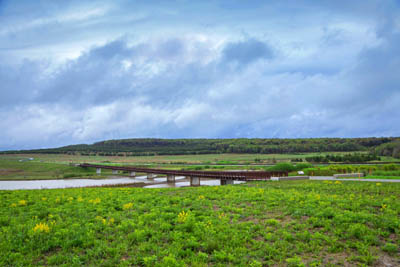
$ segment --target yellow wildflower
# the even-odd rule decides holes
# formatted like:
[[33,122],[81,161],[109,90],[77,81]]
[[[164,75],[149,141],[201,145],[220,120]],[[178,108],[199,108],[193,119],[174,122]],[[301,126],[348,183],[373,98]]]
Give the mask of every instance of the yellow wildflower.
[[48,199],[45,197],[40,198],[43,200],[41,201],[46,201]]
[[17,203],[21,206],[26,206],[27,205],[27,201],[25,200],[21,200]]
[[97,204],[101,202],[101,199],[99,198],[97,198],[93,200],[89,200],[89,203]]
[[183,211],[179,213],[178,216],[178,222],[182,223],[186,221],[188,217],[189,214],[187,212]]
[[37,223],[36,225],[33,229],[34,232],[43,232],[48,233],[50,230],[49,226],[45,223],[41,223],[41,221],[38,225]]
[[16,203],[12,203],[11,206],[12,207],[16,207],[18,205]]
[[132,208],[133,207],[133,203],[127,203],[123,205],[123,210],[127,210]]
[[341,181],[335,181],[335,184],[341,184]]
[[83,200],[83,199],[80,195],[77,199],[78,202],[82,202]]
[[202,200],[206,198],[202,195],[201,195],[197,198],[200,200]]
[[376,183],[376,186],[381,186],[383,184],[379,183]]

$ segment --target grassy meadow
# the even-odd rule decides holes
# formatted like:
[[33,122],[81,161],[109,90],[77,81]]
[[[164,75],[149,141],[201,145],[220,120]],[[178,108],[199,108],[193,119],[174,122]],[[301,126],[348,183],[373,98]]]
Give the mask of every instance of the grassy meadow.
[[[232,153],[228,154],[209,154],[187,155],[170,155],[148,156],[88,156],[78,155],[56,154],[0,154],[0,159],[10,159],[15,160],[32,157],[35,161],[39,161],[51,163],[61,163],[65,164],[72,163],[81,163],[85,162],[98,163],[106,163],[110,162],[128,164],[209,164],[218,164],[222,165],[227,164],[273,164],[277,162],[288,162],[293,159],[304,159],[308,157],[319,156],[323,156],[328,154],[333,155],[341,155],[355,153],[353,152],[323,152],[321,153],[306,153],[284,154],[236,154]],[[391,157],[382,157],[382,160],[388,162],[399,160]],[[362,151],[356,153],[367,153]]]
[[169,189],[117,188],[83,188],[77,189],[0,191],[0,266],[36,265],[147,266],[262,266],[268,265],[291,266],[326,266],[361,265],[400,266],[400,184],[343,182],[293,181],[289,182],[257,182],[244,185]]
[[[152,168],[159,168],[183,170],[209,170],[213,171],[236,170],[269,170],[273,167],[263,161],[273,159],[277,161],[277,166],[281,166],[288,165],[283,169],[273,169],[276,170],[286,170],[290,172],[290,175],[297,175],[298,168],[290,165],[290,157],[297,160],[301,155],[296,154],[284,155],[239,154],[184,155],[178,156],[155,156],[121,157],[87,156],[54,154],[4,154],[0,156],[0,180],[24,180],[47,179],[90,178],[100,179],[111,176],[111,170],[103,170],[101,175],[96,175],[95,170],[90,168],[86,169],[75,167],[74,164],[83,162],[103,164],[142,166]],[[312,166],[308,163],[297,163],[292,164],[307,166],[304,170],[306,175],[319,176],[331,176],[336,173],[362,172],[366,174],[366,178],[400,179],[400,165],[396,164],[366,165],[335,164],[325,165],[316,165]],[[303,154],[302,157],[306,157],[315,155],[315,153]],[[26,160],[32,158],[34,160]]]

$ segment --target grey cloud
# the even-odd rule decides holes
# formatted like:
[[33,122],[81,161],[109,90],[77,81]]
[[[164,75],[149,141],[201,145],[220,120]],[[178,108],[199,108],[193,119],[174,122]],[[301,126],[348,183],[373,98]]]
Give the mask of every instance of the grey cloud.
[[[29,60],[18,64],[0,63],[0,126],[3,130],[0,134],[0,149],[15,148],[33,148],[92,142],[109,138],[154,137],[174,138],[181,137],[291,137],[393,135],[400,135],[399,86],[400,38],[392,20],[378,22],[374,16],[371,24],[378,27],[367,29],[374,31],[379,41],[372,45],[362,38],[355,41],[351,38],[352,28],[327,26],[325,34],[317,27],[316,45],[309,40],[301,42],[301,49],[294,49],[283,39],[273,39],[264,37],[244,38],[240,41],[235,41],[228,35],[223,38],[208,38],[207,34],[201,34],[201,38],[176,35],[137,39],[130,36],[87,49],[78,57],[55,66],[43,60]],[[348,14],[340,18],[346,22]]]
[[[20,102],[14,102],[14,108],[3,108],[0,113],[9,120],[3,120],[0,126],[7,129],[3,134],[3,140],[11,140],[17,136],[16,145],[23,143],[39,146],[50,143],[55,145],[88,142],[110,138],[151,136],[157,137],[296,137],[361,135],[365,133],[379,133],[378,127],[385,133],[397,134],[399,130],[396,126],[385,126],[386,121],[378,119],[395,110],[396,100],[384,111],[377,106],[367,107],[361,102],[356,102],[357,109],[350,111],[348,99],[363,88],[354,89],[355,81],[344,74],[302,74],[298,72],[266,72],[269,62],[254,60],[248,63],[246,68],[224,68],[217,57],[207,64],[185,59],[187,43],[182,42],[173,59],[162,56],[176,40],[170,43],[163,41],[158,44],[128,46],[124,40],[118,40],[90,50],[77,59],[67,63],[52,73],[35,79],[36,74],[45,73],[45,68],[20,70],[21,74],[27,77],[26,84],[32,83],[41,94],[31,94],[22,106]],[[377,124],[366,132],[364,124]],[[164,66],[159,70],[146,71],[159,65]],[[124,66],[123,60],[129,60],[133,65]],[[382,73],[382,68],[370,70]],[[0,147],[6,147],[10,145],[3,142]],[[17,86],[11,82],[9,88]],[[395,93],[385,92],[393,97]],[[361,81],[369,81],[364,76]],[[225,46],[232,47],[232,43]]]
[[230,62],[236,62],[240,64],[246,64],[250,63],[259,59],[273,59],[273,52],[271,48],[265,43],[255,39],[251,38],[244,41],[237,42],[228,44],[224,49],[222,53],[223,53],[223,60]]

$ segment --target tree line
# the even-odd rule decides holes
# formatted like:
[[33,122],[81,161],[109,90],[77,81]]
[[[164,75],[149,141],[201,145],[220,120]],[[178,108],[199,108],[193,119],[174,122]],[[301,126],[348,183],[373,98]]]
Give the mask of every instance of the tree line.
[[358,163],[373,161],[379,161],[380,159],[381,158],[377,155],[372,153],[354,153],[350,154],[338,155],[332,154],[322,155],[310,157],[306,157],[306,162],[319,163],[339,162]]
[[309,138],[287,139],[237,138],[239,139],[166,139],[144,138],[101,141],[90,145],[86,144],[73,145],[50,149],[46,149],[15,151],[5,151],[1,153],[54,153],[87,155],[120,156],[173,155],[196,154],[240,153],[280,154],[289,153],[322,152],[329,152],[340,151],[345,152],[366,151],[370,151],[379,155],[392,155],[400,157],[400,138],[396,137],[371,137],[369,138]]

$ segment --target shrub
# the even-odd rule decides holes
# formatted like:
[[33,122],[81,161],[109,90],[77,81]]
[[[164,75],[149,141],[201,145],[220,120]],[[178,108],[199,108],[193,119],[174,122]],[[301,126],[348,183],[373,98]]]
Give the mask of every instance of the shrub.
[[389,254],[393,254],[397,252],[398,252],[398,246],[396,244],[392,243],[386,243],[384,247],[383,246],[382,250],[388,252]]
[[308,163],[299,163],[294,166],[294,167],[296,171],[299,171],[307,168],[311,168],[312,166],[312,164]]
[[289,172],[297,170],[296,169],[292,164],[288,163],[280,163],[276,164],[276,165],[269,168],[267,169],[270,171],[285,171]]

